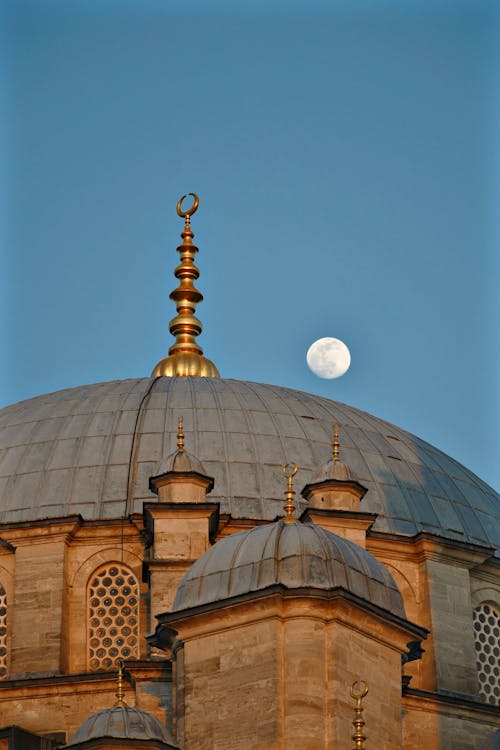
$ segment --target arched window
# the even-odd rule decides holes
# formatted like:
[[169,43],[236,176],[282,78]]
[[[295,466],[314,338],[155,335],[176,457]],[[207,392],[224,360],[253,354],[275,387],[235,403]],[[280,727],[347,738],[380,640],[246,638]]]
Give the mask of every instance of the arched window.
[[139,585],[137,579],[130,569],[119,563],[110,563],[96,570],[89,579],[87,600],[88,604],[88,666],[91,671],[109,670],[114,669],[118,658],[137,658],[139,654]]
[[482,603],[473,610],[473,616],[476,656],[479,684],[479,691],[488,703],[496,705],[500,703],[500,613],[492,603]]
[[8,659],[7,636],[7,596],[4,588],[0,583],[0,679],[5,679],[8,673]]

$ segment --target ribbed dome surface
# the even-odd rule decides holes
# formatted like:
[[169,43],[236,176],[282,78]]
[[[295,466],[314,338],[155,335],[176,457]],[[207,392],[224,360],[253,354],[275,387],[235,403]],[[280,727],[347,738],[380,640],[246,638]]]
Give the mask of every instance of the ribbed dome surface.
[[215,487],[209,498],[221,502],[221,510],[234,516],[272,519],[282,512],[283,490],[280,465],[295,460],[301,468],[296,483],[297,491],[311,480],[311,474],[331,456],[331,424],[341,425],[342,442],[341,457],[350,468],[354,478],[369,489],[361,509],[380,514],[373,529],[409,535],[423,530],[458,540],[500,546],[500,505],[498,495],[475,475],[437,449],[393,425],[354,408],[324,398],[276,386],[216,378],[177,377],[118,381],[79,387],[41,396],[8,407],[0,411],[0,521],[30,520],[79,513],[88,519],[120,517],[125,512],[141,512],[143,500],[156,501],[148,486],[149,477],[158,475],[163,460],[176,450],[177,417],[183,416],[186,450],[201,461],[208,476],[215,477]]
[[172,741],[167,731],[155,717],[135,707],[124,706],[110,708],[99,712],[86,719],[72,737],[70,746],[93,739],[108,737],[114,738],[143,740],[150,739],[158,740],[171,747]]
[[191,566],[180,583],[173,606],[173,612],[265,589],[277,584],[293,589],[309,587],[324,590],[340,587],[400,617],[405,617],[401,596],[391,575],[377,559],[363,548],[312,523],[299,523],[288,524],[281,521],[231,535],[219,541]]

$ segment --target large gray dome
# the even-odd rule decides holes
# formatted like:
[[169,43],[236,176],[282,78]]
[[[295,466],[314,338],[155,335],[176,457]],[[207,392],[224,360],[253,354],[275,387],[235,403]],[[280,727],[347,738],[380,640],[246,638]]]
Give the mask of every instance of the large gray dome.
[[312,523],[287,523],[280,521],[234,534],[223,539],[210,548],[194,563],[181,580],[172,609],[178,611],[264,590],[277,584],[289,589],[313,588],[323,590],[341,588],[400,617],[405,617],[401,595],[389,571],[367,550]]
[[163,460],[176,449],[177,417],[184,417],[186,449],[200,459],[208,475],[215,477],[215,487],[209,498],[221,502],[221,510],[234,516],[272,519],[282,513],[283,489],[280,465],[296,460],[301,468],[295,484],[298,490],[310,480],[313,470],[326,461],[331,452],[331,427],[334,422],[342,426],[342,459],[349,465],[355,478],[369,489],[361,509],[379,514],[374,530],[411,535],[423,530],[462,541],[500,547],[500,497],[474,474],[437,449],[397,427],[357,409],[327,399],[281,387],[226,379],[178,377],[128,380],[84,386],[33,398],[0,411],[0,521],[21,521],[79,513],[89,519],[120,517],[125,513],[142,511],[142,501],[156,501],[148,486],[149,477],[157,474]]

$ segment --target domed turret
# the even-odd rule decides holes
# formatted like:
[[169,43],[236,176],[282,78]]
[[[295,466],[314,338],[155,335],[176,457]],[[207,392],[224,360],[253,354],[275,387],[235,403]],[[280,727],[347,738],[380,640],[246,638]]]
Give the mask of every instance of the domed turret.
[[[175,496],[179,497],[179,484],[187,485],[188,495],[190,500],[201,502],[205,500],[205,495],[212,490],[214,483],[213,478],[208,476],[200,460],[193,455],[185,451],[184,444],[184,438],[183,417],[178,417],[177,450],[171,454],[160,464],[158,474],[150,478],[149,483],[150,490],[159,496],[160,501],[171,501]],[[181,490],[181,498],[185,493],[187,487],[184,487],[184,494]]]
[[350,469],[340,458],[339,427],[334,427],[333,433],[332,458],[328,461],[320,466],[313,472],[310,480],[310,484],[316,484],[328,481],[349,481],[353,479],[352,473]]
[[120,740],[140,740],[157,741],[159,749],[175,748],[167,731],[156,718],[144,711],[134,707],[126,706],[115,706],[101,711],[86,719],[73,735],[70,744],[66,747],[73,748],[87,742],[105,738],[110,738]]
[[[388,700],[399,701],[401,692],[401,658],[407,654],[408,644],[425,638],[427,631],[407,621],[400,593],[389,571],[368,551],[312,523],[299,522],[294,516],[293,479],[298,467],[294,464],[282,468],[287,479],[285,519],[224,537],[195,562],[182,579],[171,611],[156,615],[159,623],[149,642],[179,662],[180,688],[187,708],[183,720],[193,745],[202,746],[204,737],[222,734],[228,747],[247,747],[240,739],[250,736],[257,716],[264,716],[259,739],[262,747],[323,747],[333,715],[339,723],[347,723],[346,704],[332,686],[349,684],[361,670],[368,673],[375,693],[374,713],[383,712]],[[400,710],[390,727],[387,746],[396,747],[401,733],[401,714]],[[197,712],[203,712],[204,722],[196,721]],[[225,716],[233,716],[229,725]]]
[[310,482],[304,487],[301,494],[307,502],[307,507],[303,515],[303,520],[312,521],[321,525],[325,528],[364,547],[366,543],[366,533],[376,520],[376,514],[360,512],[360,503],[367,491],[365,487],[355,480],[349,466],[340,459],[339,429],[336,425],[333,430],[332,458],[315,469],[312,474]]
[[87,747],[87,743],[91,743],[91,747],[99,749],[101,743],[107,747],[115,744],[123,747],[123,740],[130,742],[130,746],[135,746],[136,741],[147,741],[149,747],[159,750],[176,750],[168,730],[152,715],[138,708],[129,706],[124,702],[123,679],[123,662],[119,660],[118,665],[116,701],[113,707],[97,712],[86,719],[72,736],[71,741],[66,747],[76,749]]
[[367,490],[354,479],[351,471],[347,464],[340,460],[339,427],[333,428],[332,458],[315,469],[308,484],[304,488],[301,494],[308,502],[310,507],[324,509],[359,510],[359,504]]
[[330,590],[339,587],[400,617],[405,617],[401,596],[391,574],[374,556],[355,544],[311,523],[289,523],[281,521],[231,535],[210,548],[186,573],[179,586],[173,606],[175,612],[262,590],[277,585],[290,589],[312,588]]

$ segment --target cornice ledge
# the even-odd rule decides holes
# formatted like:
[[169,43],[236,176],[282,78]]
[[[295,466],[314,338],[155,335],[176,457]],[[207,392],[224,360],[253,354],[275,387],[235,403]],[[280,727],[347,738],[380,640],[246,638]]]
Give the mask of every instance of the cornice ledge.
[[420,561],[429,560],[457,564],[470,569],[482,564],[486,561],[494,558],[495,548],[463,541],[448,539],[437,534],[426,532],[420,532],[412,536],[406,536],[398,534],[375,531],[368,531],[367,536],[367,547],[372,553],[375,549],[382,551],[395,544],[399,547],[400,557],[416,557]]

